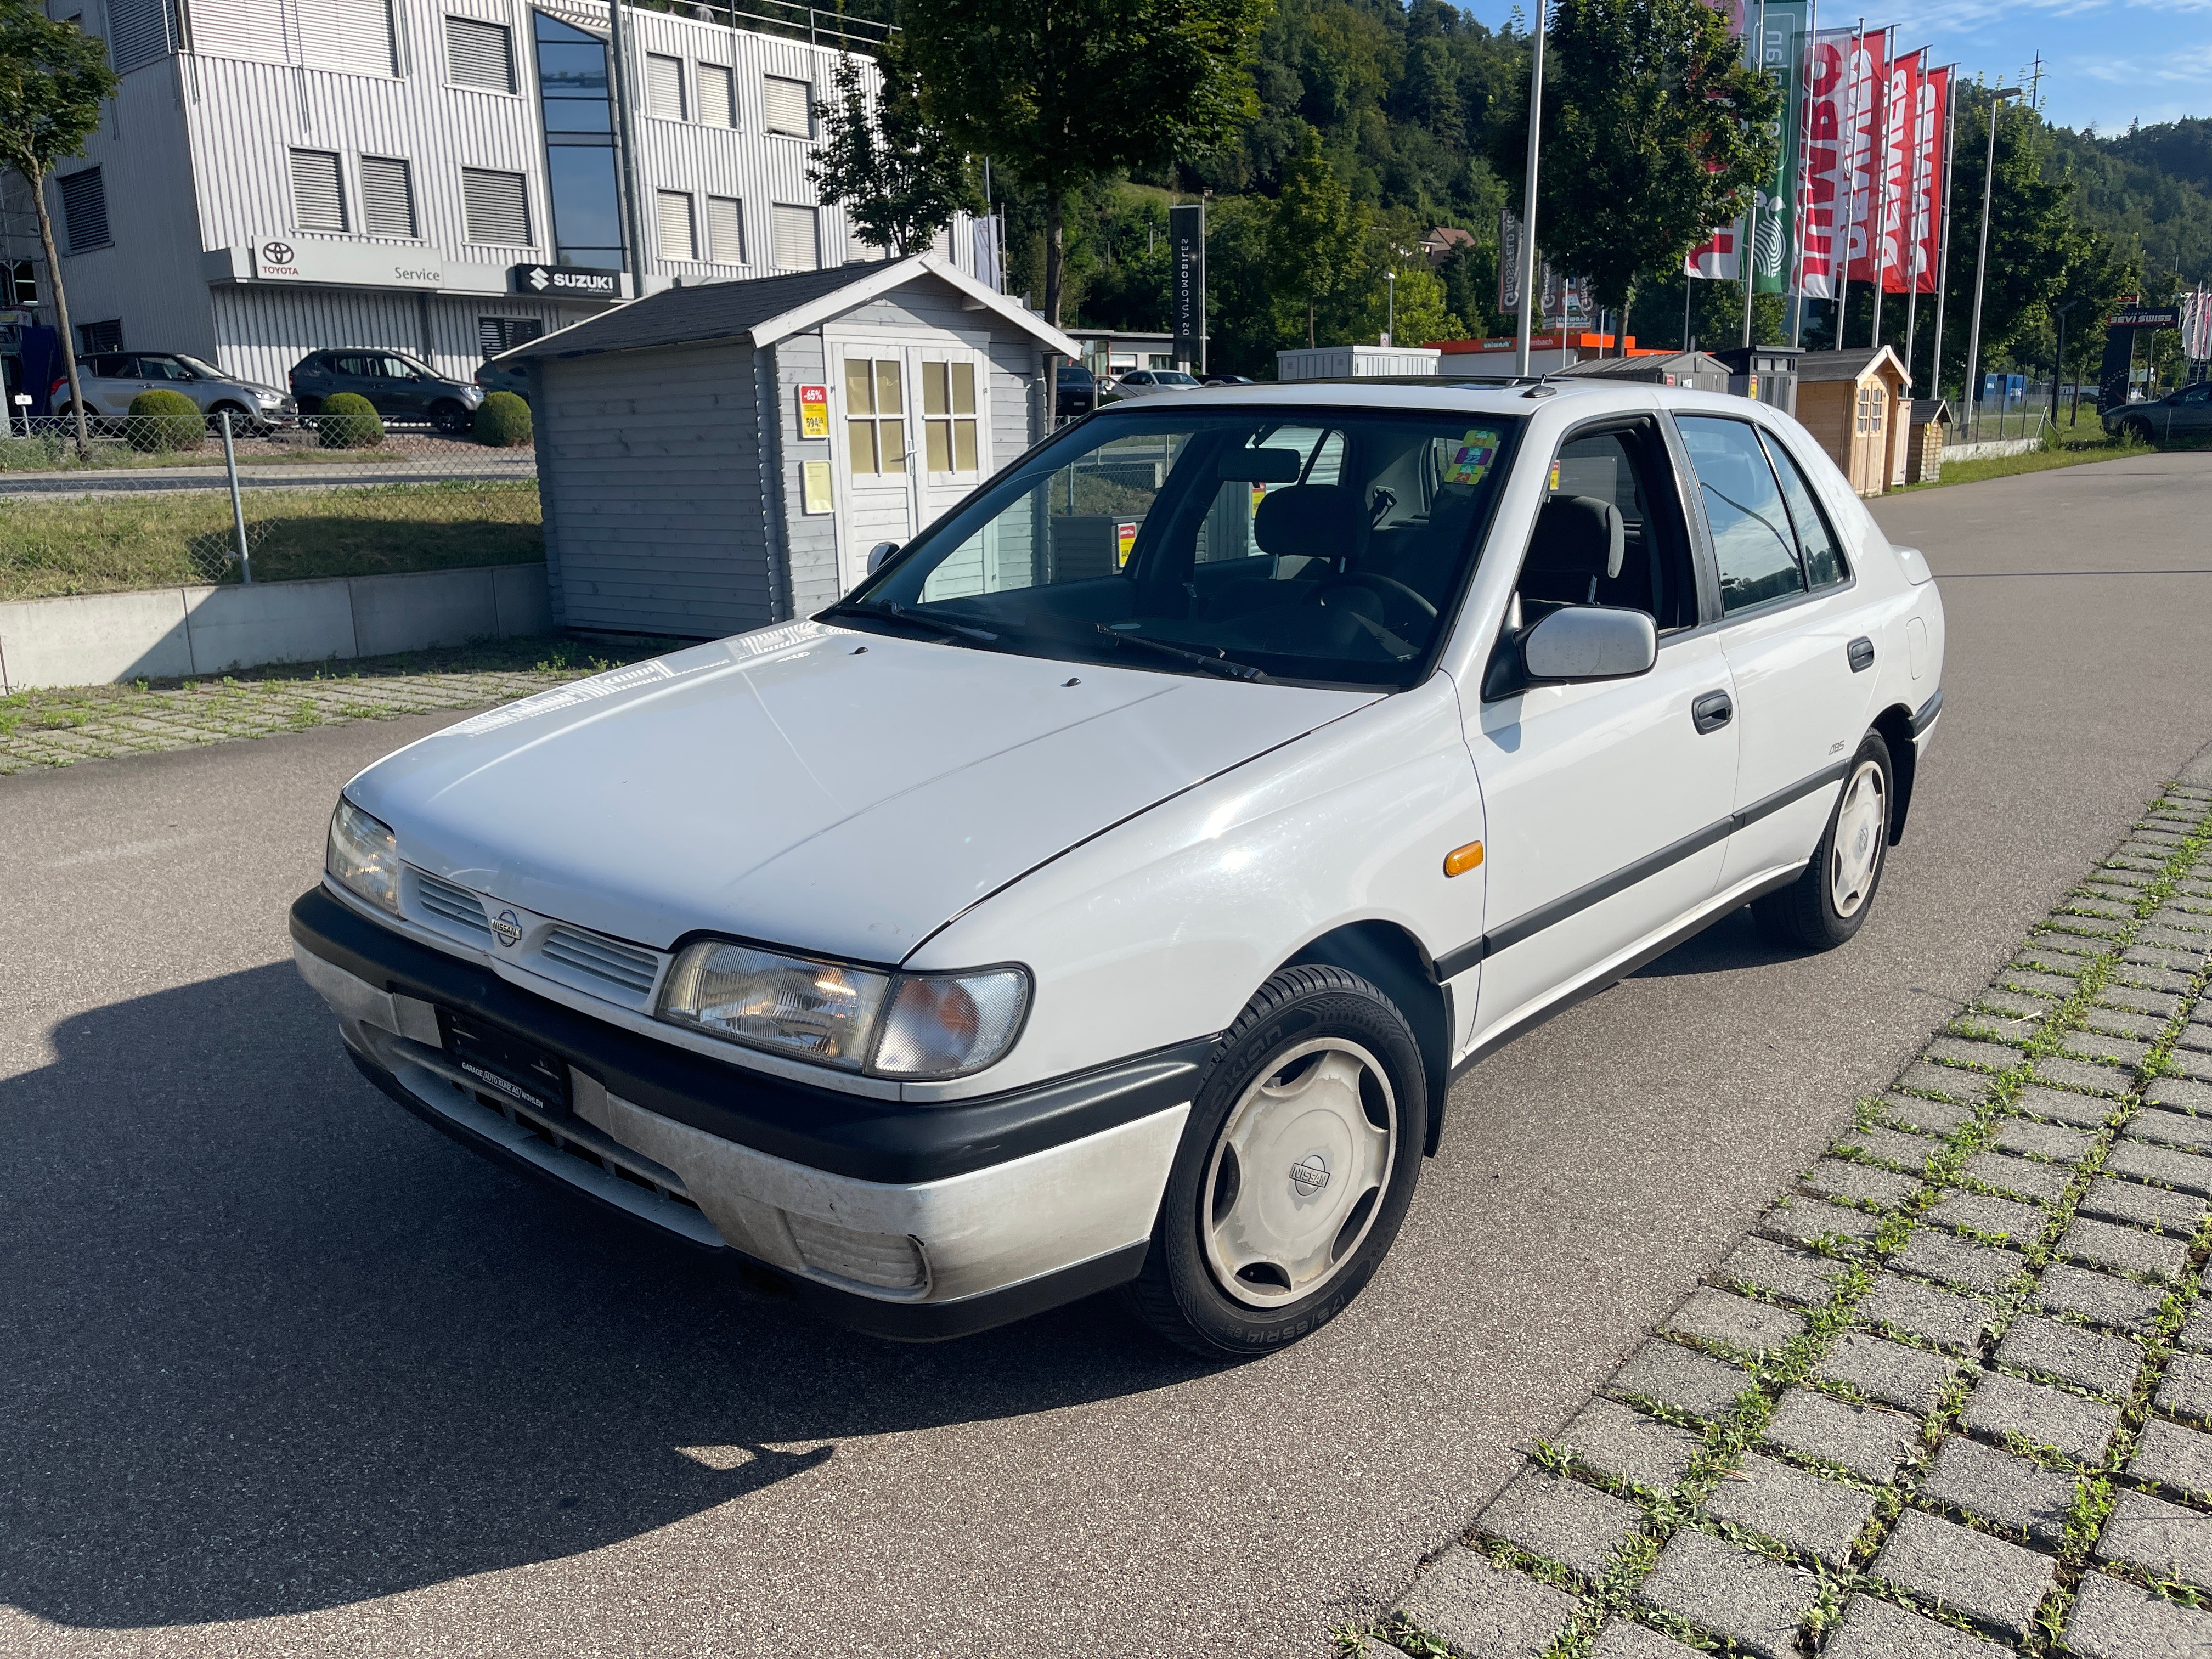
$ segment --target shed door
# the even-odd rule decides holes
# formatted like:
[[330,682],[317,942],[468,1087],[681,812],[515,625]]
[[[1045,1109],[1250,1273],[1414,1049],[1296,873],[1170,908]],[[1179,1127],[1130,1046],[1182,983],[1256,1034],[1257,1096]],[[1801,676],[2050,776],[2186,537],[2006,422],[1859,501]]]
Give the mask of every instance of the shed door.
[[918,343],[889,336],[840,337],[831,343],[840,415],[833,436],[844,515],[842,588],[848,590],[864,576],[868,550],[881,541],[903,544],[973,489],[993,468],[988,405],[988,361],[982,352],[957,343]]

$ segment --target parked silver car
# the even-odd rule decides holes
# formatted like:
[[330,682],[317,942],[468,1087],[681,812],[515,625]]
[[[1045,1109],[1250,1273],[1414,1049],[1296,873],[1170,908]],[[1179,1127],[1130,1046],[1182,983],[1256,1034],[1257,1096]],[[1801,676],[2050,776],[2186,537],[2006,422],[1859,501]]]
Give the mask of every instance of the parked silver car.
[[1123,398],[1154,395],[1172,391],[1186,391],[1198,387],[1201,383],[1197,377],[1184,371],[1164,368],[1127,370],[1114,380],[1110,391]]
[[[176,391],[191,398],[212,419],[228,411],[237,431],[258,433],[297,420],[297,403],[287,391],[232,376],[206,361],[182,352],[119,352],[98,354],[79,359],[79,379],[88,417],[120,417],[127,415],[132,401],[143,392],[156,389]],[[67,378],[58,378],[49,393],[56,414],[72,416]]]
[[2101,422],[2108,434],[2128,436],[2138,443],[2157,445],[2199,443],[2212,440],[2212,382],[2200,381],[2155,399],[2138,400],[2115,406],[2104,413]]

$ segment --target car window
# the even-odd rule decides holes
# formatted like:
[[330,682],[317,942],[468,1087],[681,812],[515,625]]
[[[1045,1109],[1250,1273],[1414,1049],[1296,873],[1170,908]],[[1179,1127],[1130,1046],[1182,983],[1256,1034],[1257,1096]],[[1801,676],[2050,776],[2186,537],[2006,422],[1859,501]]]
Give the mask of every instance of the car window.
[[2212,401],[2212,383],[2201,383],[2188,389],[2180,400],[2184,404],[2201,404]]
[[1735,612],[1806,591],[1805,576],[1799,562],[1795,534],[1777,479],[1753,426],[1747,422],[1717,417],[1682,416],[1677,422],[1690,456],[1714,545],[1724,611]]
[[143,356],[138,359],[140,377],[155,380],[185,380],[193,378],[189,372],[173,357],[160,356]]
[[403,380],[416,378],[417,372],[412,364],[404,359],[394,357],[380,357],[374,361],[374,372],[385,378]]
[[131,360],[125,356],[110,355],[94,357],[85,361],[83,373],[94,379],[129,378]]
[[188,354],[175,354],[176,360],[195,374],[204,378],[220,380],[228,378],[218,366]]
[[1844,582],[1849,574],[1838,540],[1804,474],[1793,456],[1772,433],[1761,431],[1760,437],[1780,481],[1811,587],[1816,590]]
[[[1547,497],[1531,538],[1516,586],[1523,625],[1534,623],[1547,608],[1590,603],[1650,613],[1659,630],[1695,626],[1698,618],[1693,562],[1668,460],[1655,426],[1640,422],[1572,436],[1559,447],[1547,477]],[[1611,532],[1618,519],[1621,557],[1617,574],[1610,566]]]

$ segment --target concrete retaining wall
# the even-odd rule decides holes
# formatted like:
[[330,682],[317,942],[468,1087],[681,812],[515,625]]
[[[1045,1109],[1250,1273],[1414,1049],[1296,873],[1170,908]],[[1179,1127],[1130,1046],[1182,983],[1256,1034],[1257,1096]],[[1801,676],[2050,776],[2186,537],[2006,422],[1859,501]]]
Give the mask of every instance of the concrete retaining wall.
[[1947,445],[1942,451],[1942,464],[1946,465],[1962,461],[2023,454],[2039,448],[2042,442],[2040,435],[2012,439],[1984,441],[1977,442]]
[[0,603],[0,691],[218,673],[266,665],[370,657],[479,639],[548,632],[551,626],[544,565],[532,563],[364,577],[165,589]]

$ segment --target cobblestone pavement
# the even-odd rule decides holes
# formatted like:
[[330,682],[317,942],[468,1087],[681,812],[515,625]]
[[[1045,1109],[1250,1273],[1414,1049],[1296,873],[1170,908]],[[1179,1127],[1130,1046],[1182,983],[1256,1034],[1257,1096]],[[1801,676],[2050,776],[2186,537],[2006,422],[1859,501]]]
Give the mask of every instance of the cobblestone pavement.
[[1902,1659],[2069,1654],[2100,1659],[2212,1654],[2212,1309],[2201,1283],[2212,1235],[2212,786],[2171,785],[2111,855],[2036,929],[1984,993],[1939,1033],[1744,1241],[1553,1440],[1546,1441],[1376,1631],[1342,1639],[1373,1655],[1679,1659],[1696,1651]]

